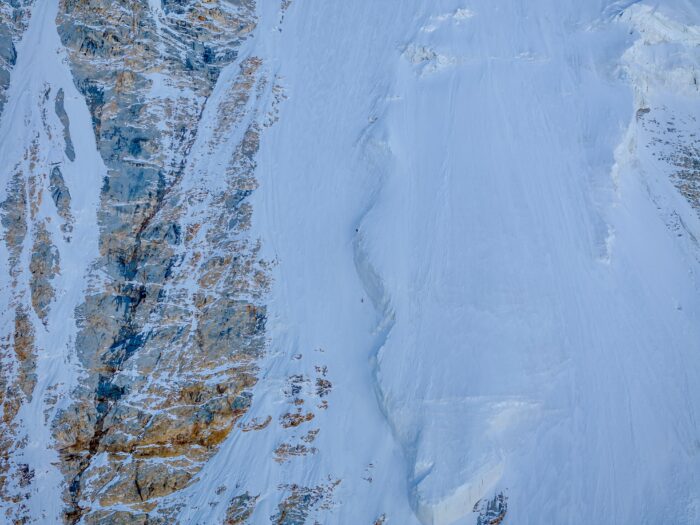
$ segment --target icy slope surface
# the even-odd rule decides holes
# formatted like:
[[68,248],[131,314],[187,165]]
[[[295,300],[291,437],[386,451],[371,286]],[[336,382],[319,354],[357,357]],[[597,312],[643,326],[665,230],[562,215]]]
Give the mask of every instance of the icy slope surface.
[[[664,112],[672,105],[686,123],[683,136],[662,130],[681,143],[697,131],[697,7],[689,2],[662,2],[659,9],[633,2],[515,1],[504,2],[438,2],[293,4],[273,48],[288,95],[277,127],[262,141],[256,223],[268,250],[279,262],[271,307],[271,344],[276,354],[259,400],[286,374],[310,373],[312,364],[327,365],[334,387],[328,410],[318,416],[317,452],[272,472],[248,463],[263,487],[253,522],[262,523],[274,512],[273,480],[317,486],[325,479],[343,479],[333,493],[341,503],[319,523],[362,523],[384,512],[393,523],[473,524],[481,499],[506,494],[508,523],[696,523],[700,518],[698,427],[700,373],[697,245],[697,216],[672,182],[674,168],[656,163],[646,152],[658,147],[640,127],[650,100]],[[377,471],[369,490],[358,479],[357,468],[368,462]],[[268,454],[253,437],[237,458]],[[669,215],[681,217],[685,230],[680,235],[667,220]],[[697,148],[685,164],[696,175]],[[270,401],[252,410],[286,410]],[[400,454],[385,441],[389,429]]]

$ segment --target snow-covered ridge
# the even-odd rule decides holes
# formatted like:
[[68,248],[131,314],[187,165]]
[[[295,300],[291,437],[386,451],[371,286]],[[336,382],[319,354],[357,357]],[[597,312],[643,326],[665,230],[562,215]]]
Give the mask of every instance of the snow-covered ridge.
[[623,56],[623,62],[634,88],[639,107],[646,107],[648,100],[654,93],[664,89],[669,90],[678,95],[696,97],[700,95],[700,26],[670,18],[659,8],[639,3],[629,7],[620,14],[619,19],[640,36]]
[[653,6],[642,3],[635,3],[623,11],[620,15],[621,20],[631,25],[635,31],[639,32],[644,44],[676,43],[688,46],[700,46],[700,27],[684,21],[672,19],[663,12],[659,5]]
[[[635,95],[635,118],[631,121],[626,141],[628,154],[639,157],[636,168],[645,174],[651,198],[657,203],[669,228],[678,232],[679,236],[688,235],[693,243],[700,230],[697,217],[698,201],[695,190],[697,175],[694,162],[699,153],[696,138],[696,112],[700,105],[700,87],[697,82],[700,69],[700,26],[692,23],[693,18],[688,16],[689,21],[673,18],[681,13],[666,14],[663,10],[637,3],[624,11],[619,18],[640,36],[622,57],[624,72],[632,85]],[[675,185],[679,193],[664,190],[669,183]]]

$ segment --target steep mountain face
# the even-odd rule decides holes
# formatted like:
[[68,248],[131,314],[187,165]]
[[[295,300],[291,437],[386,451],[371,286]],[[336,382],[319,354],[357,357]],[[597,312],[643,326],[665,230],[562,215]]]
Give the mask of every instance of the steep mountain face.
[[17,57],[16,45],[26,28],[31,7],[33,3],[31,0],[23,0],[25,1],[6,2],[0,5],[0,113],[3,109],[7,99],[6,93],[10,83],[10,72],[16,61]]
[[700,285],[700,122],[700,9],[693,1],[571,0],[328,2],[229,0],[12,0],[0,4],[0,406],[0,522],[90,524],[245,524],[492,525],[511,523],[697,523],[700,519]]
[[[240,238],[250,213],[243,201],[251,189],[251,164],[258,140],[257,123],[242,121],[251,98],[261,82],[258,59],[249,57],[238,62],[238,74],[218,101],[210,98],[221,69],[236,60],[238,47],[255,22],[251,4],[206,6],[196,2],[165,3],[162,8],[131,2],[65,2],[59,6],[58,30],[68,54],[75,82],[90,108],[98,149],[108,170],[101,192],[99,258],[94,264],[95,281],[79,311],[76,347],[86,375],[73,395],[75,403],[59,414],[53,425],[71,502],[67,520],[76,522],[91,508],[82,501],[97,501],[103,508],[126,503],[144,511],[138,518],[130,511],[128,519],[148,520],[145,513],[155,507],[151,501],[184,487],[216,448],[248,405],[254,361],[260,350],[265,309],[254,302],[265,285],[264,269],[257,264],[255,247]],[[245,128],[237,144],[230,144],[223,188],[208,188],[191,179],[199,174],[194,159],[221,145],[224,134],[234,133],[233,126]],[[220,117],[206,137],[199,125],[207,101],[217,105]],[[96,511],[85,522],[116,519],[119,514]]]
[[[44,407],[47,444],[59,456],[50,463],[62,473],[53,514],[40,513],[43,504],[22,501],[37,467],[20,461],[28,440],[36,439],[30,425],[11,436],[15,450],[6,467],[18,479],[6,481],[7,518],[57,520],[56,506],[67,523],[156,522],[169,508],[148,517],[157,500],[185,487],[251,403],[249,389],[255,382],[255,363],[262,349],[265,309],[258,299],[268,284],[265,262],[257,258],[258,245],[246,236],[251,211],[245,199],[255,187],[253,160],[265,114],[258,109],[272,90],[258,57],[238,55],[240,46],[256,22],[252,3],[169,3],[154,7],[136,2],[65,2],[34,15],[32,31],[61,36],[31,57],[29,90],[39,89],[25,105],[38,105],[37,114],[25,121],[30,139],[12,173],[3,207],[6,245],[15,313],[7,351],[17,375],[6,389],[6,423],[11,434],[17,405],[36,394],[38,346],[35,331],[45,331],[48,346],[69,317],[74,329],[61,353],[72,358],[78,376],[72,385],[62,377],[39,377],[48,392],[35,406]],[[99,192],[99,204],[81,220],[97,230],[96,247],[81,241],[73,200],[82,183]],[[55,283],[57,275],[76,272],[83,298],[51,316],[57,297],[68,291]],[[72,76],[71,96],[89,110],[90,120],[66,110],[68,87],[41,71],[44,61]],[[64,258],[64,251],[82,259],[83,271]],[[228,65],[225,84],[213,95],[217,79]],[[76,119],[83,128],[80,141],[71,133]],[[48,44],[27,38],[24,48]],[[90,126],[95,138],[85,141],[85,126]],[[21,150],[11,150],[6,158],[9,165]],[[216,152],[217,171],[207,168]],[[75,163],[89,155],[92,162]]]
[[[3,408],[3,429],[0,439],[3,452],[11,448],[16,437],[8,425],[14,419],[22,403],[31,397],[35,381],[33,356],[31,356],[31,329],[26,313],[22,307],[17,304],[12,321],[14,327],[3,324],[3,341],[2,345],[3,373],[0,379],[0,402]],[[30,2],[15,5],[3,4],[0,8],[0,115],[7,100],[6,94],[10,83],[10,72],[17,60],[16,45],[26,27],[28,17]],[[14,222],[14,234],[4,234],[6,248],[4,270],[12,257],[15,267],[18,263],[20,247],[26,235],[26,224],[24,218],[26,211],[25,189],[21,187],[24,181],[14,180],[10,184],[16,186],[14,199],[5,201],[3,227],[8,228]],[[8,353],[13,351],[22,359],[22,365],[9,373]],[[9,473],[8,455],[4,452],[1,461],[0,470],[3,481]],[[10,349],[8,330],[13,330],[14,348]],[[13,275],[5,275],[3,284],[13,279]]]

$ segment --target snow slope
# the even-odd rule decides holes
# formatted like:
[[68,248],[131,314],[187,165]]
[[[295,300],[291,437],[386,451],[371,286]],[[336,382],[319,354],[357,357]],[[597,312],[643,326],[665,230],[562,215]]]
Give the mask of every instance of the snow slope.
[[[276,61],[289,99],[282,106],[279,123],[263,139],[258,171],[261,188],[254,201],[257,228],[271,257],[278,261],[271,310],[271,354],[250,415],[279,411],[283,377],[325,363],[335,386],[328,411],[319,416],[318,452],[296,463],[268,469],[258,467],[275,445],[275,435],[231,437],[230,454],[211,464],[244,465],[234,478],[262,495],[252,522],[263,523],[273,514],[275,485],[343,479],[334,494],[339,502],[319,523],[369,523],[385,512],[391,523],[474,524],[474,504],[503,490],[508,498],[507,523],[697,523],[700,519],[699,460],[700,338],[697,247],[679,240],[650,195],[636,134],[640,88],[631,64],[643,49],[659,59],[658,40],[685,49],[688,60],[697,60],[697,7],[690,2],[662,2],[659,9],[636,2],[525,1],[481,2],[358,2],[293,3],[281,32],[260,30],[259,41]],[[688,116],[696,110],[699,97],[683,63],[674,78],[656,69],[666,85],[656,104],[674,103]],[[657,190],[686,214],[688,228],[697,236],[697,217],[669,183]],[[361,482],[359,470],[372,463],[376,473],[371,484]]]

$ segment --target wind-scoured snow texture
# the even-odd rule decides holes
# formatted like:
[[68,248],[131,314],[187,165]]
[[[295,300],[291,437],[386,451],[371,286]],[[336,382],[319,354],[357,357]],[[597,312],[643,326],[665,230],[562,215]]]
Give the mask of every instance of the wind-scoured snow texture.
[[[367,246],[397,319],[379,355],[379,380],[384,402],[411,465],[411,498],[421,522],[441,525],[466,520],[479,500],[505,490],[508,497],[507,519],[517,523],[695,523],[698,519],[698,354],[697,263],[663,226],[633,160],[617,147],[634,109],[625,76],[619,79],[617,64],[626,63],[645,37],[641,27],[624,25],[625,16],[659,30],[670,24],[643,4],[630,7],[617,23],[593,2],[513,2],[472,5],[472,24],[445,26],[420,39],[439,56],[453,57],[451,69],[433,68],[409,63],[399,72],[403,99],[387,117],[394,162],[377,204],[365,219]],[[692,39],[696,29],[674,22],[666,39],[686,33]],[[690,88],[680,103],[693,112],[699,97]],[[678,40],[670,45],[688,49],[697,60],[697,46]],[[670,105],[679,94],[661,95]]]
[[[253,226],[277,261],[268,325],[272,348],[244,425],[270,424],[227,442],[186,494],[192,503],[180,515],[189,523],[217,522],[226,509],[209,506],[207,494],[226,484],[233,504],[245,495],[256,498],[250,523],[378,523],[425,524],[696,523],[700,518],[699,447],[700,323],[697,248],[667,227],[667,215],[677,210],[691,233],[696,221],[682,195],[692,195],[692,146],[697,99],[692,72],[698,51],[693,41],[698,9],[692,2],[661,2],[657,9],[638,2],[536,0],[383,3],[359,0],[351,3],[292,3],[281,33],[266,37],[288,94],[277,124],[262,140]],[[676,105],[678,155],[635,135],[650,121],[637,93],[650,97],[654,86],[655,107]],[[294,497],[289,487],[325,487],[340,479],[328,503],[287,521],[277,505]],[[285,385],[298,385],[302,393],[313,383],[314,367],[326,367],[333,387],[324,410],[308,409],[309,398],[289,409]],[[312,453],[303,438],[307,429],[317,430]],[[299,427],[287,427],[284,412],[298,413]],[[238,473],[225,472],[221,465],[242,465]]]

